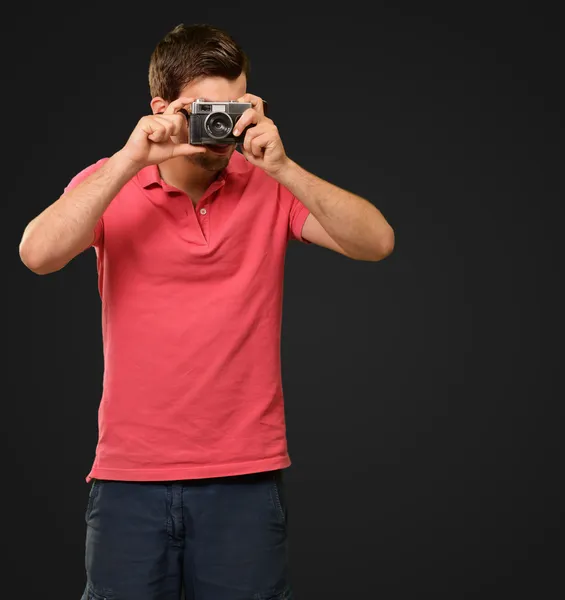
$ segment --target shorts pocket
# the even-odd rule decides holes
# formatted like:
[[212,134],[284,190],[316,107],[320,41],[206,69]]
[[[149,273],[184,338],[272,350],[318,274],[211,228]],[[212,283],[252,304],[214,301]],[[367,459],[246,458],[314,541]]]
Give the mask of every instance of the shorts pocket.
[[[86,521],[88,521],[90,517],[94,503],[98,494],[101,483],[98,479],[94,479],[91,486],[89,493],[86,511],[85,516]],[[90,597],[87,597],[87,600],[90,600]]]
[[[287,508],[285,484],[283,478],[282,472],[279,470],[273,472],[271,484],[271,497],[277,513],[282,523],[287,525],[288,517],[288,512]],[[273,596],[273,600],[278,600],[279,596]],[[280,597],[284,599],[284,596]],[[268,600],[272,599],[264,599]]]

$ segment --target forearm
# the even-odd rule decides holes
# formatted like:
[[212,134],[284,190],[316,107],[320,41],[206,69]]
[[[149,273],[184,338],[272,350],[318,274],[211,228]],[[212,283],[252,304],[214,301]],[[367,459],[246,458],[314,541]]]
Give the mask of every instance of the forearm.
[[49,206],[26,227],[20,245],[20,256],[25,265],[38,274],[44,274],[59,270],[73,258],[88,247],[92,242],[95,227],[103,213],[126,182],[133,177],[138,169],[118,152],[111,157],[97,170],[75,188],[64,194],[55,202]]
[[352,193],[342,189],[308,172],[289,159],[286,166],[277,173],[274,177],[305,205],[316,218],[325,230],[350,256],[365,259],[380,259],[391,253],[394,246],[394,233],[392,228],[378,209],[370,202]]

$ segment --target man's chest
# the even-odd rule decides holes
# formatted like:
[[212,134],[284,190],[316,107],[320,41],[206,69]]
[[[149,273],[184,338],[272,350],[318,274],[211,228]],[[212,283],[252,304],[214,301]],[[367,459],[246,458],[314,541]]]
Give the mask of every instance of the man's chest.
[[105,215],[104,230],[104,251],[106,268],[123,276],[160,278],[195,278],[204,277],[225,279],[233,277],[242,270],[255,271],[274,267],[284,260],[287,240],[287,221],[273,198],[261,197],[256,194],[226,194],[214,196],[195,205],[185,194],[165,194],[150,196],[141,192],[116,198]]

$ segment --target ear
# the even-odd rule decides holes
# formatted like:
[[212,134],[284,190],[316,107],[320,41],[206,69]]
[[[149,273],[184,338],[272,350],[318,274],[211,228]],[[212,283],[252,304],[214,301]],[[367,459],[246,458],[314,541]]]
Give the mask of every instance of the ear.
[[160,97],[156,97],[151,100],[150,106],[153,114],[161,113],[165,111],[169,104],[170,103],[166,101],[162,98]]

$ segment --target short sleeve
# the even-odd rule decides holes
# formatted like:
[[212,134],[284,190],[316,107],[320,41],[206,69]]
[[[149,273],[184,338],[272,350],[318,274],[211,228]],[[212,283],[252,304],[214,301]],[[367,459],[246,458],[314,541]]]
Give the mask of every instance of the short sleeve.
[[281,185],[280,195],[281,194],[282,205],[286,207],[288,211],[289,224],[288,237],[289,240],[297,240],[310,245],[311,242],[302,237],[302,230],[304,223],[310,212],[288,189]]
[[[68,184],[64,189],[64,194],[76,187],[86,179],[93,173],[97,171],[109,158],[103,158],[82,170],[72,178]],[[94,240],[91,246],[99,246],[103,237],[103,217],[101,217],[95,226],[94,235]]]

